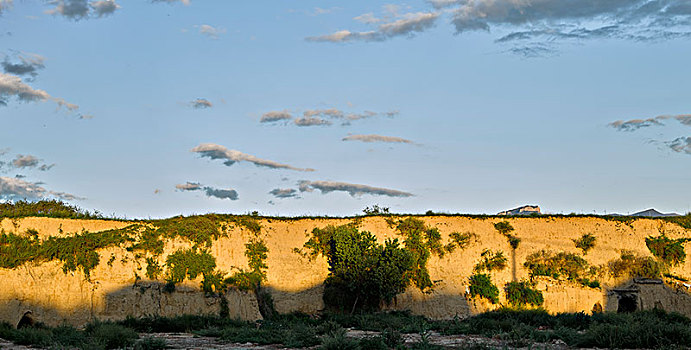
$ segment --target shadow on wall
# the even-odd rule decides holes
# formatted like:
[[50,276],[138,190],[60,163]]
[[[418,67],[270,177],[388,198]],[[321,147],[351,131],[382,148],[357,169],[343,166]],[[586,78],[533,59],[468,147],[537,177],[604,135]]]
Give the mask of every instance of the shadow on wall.
[[[166,291],[165,284],[158,282],[140,281],[133,285],[107,293],[99,300],[98,294],[94,293],[92,305],[83,305],[70,309],[63,309],[56,305],[40,304],[29,301],[13,299],[0,302],[0,321],[5,321],[15,327],[39,322],[51,326],[70,324],[78,327],[97,320],[122,320],[129,316],[134,317],[153,316],[170,317],[185,314],[208,315],[220,315],[224,307],[230,319],[257,320],[262,318],[255,294],[232,289],[223,295],[207,295],[190,285],[178,285],[173,292]],[[633,279],[614,288],[606,289],[605,312],[630,312],[657,308],[691,316],[691,296],[687,287],[682,284],[671,288],[660,280],[644,279]],[[455,316],[463,318],[495,307],[478,300],[469,300],[463,294],[423,293],[415,289],[410,289],[405,293],[398,295],[392,304],[383,310],[409,310],[413,313],[434,319],[451,318]],[[272,288],[265,288],[272,295],[276,309],[280,313],[301,312],[311,314],[324,310],[322,299],[323,286],[319,285],[299,291],[283,291]],[[227,302],[222,302],[224,296]]]

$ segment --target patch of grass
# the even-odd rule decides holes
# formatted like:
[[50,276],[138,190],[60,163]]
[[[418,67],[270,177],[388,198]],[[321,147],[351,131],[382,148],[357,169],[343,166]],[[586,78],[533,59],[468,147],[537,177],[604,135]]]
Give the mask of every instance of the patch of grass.
[[180,216],[162,220],[151,221],[151,223],[156,226],[156,231],[151,235],[159,235],[168,238],[174,238],[178,237],[186,239],[193,243],[195,247],[211,247],[213,242],[222,236],[221,227],[221,220],[215,215],[205,215],[203,216],[194,216],[186,217]]
[[393,311],[389,312],[384,312],[357,314],[354,315],[330,313],[323,315],[322,319],[327,322],[332,322],[346,328],[354,328],[367,331],[388,332],[396,331],[390,335],[395,338],[397,331],[400,338],[400,333],[418,333],[432,327],[430,322],[425,317],[412,315],[409,311]]
[[88,335],[90,342],[100,345],[106,349],[116,349],[125,348],[133,345],[135,341],[139,338],[137,332],[129,328],[113,323],[103,323],[98,322],[87,325],[85,331]]

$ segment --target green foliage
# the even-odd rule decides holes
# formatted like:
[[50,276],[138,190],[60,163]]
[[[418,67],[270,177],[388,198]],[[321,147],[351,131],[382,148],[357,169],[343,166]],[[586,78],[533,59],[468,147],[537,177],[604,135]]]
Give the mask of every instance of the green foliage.
[[347,337],[345,329],[340,329],[332,332],[323,338],[322,343],[320,349],[325,350],[361,350],[360,345],[358,341],[354,339]]
[[258,289],[262,281],[266,280],[266,270],[268,267],[265,262],[268,256],[268,249],[262,239],[254,238],[250,240],[250,242],[245,244],[245,255],[248,259],[249,271],[241,270],[235,273],[225,281],[230,285],[232,285],[241,290],[248,291],[253,291]]
[[507,235],[511,232],[515,230],[514,229],[511,224],[507,221],[503,221],[494,224],[494,227],[499,233],[503,235]]
[[219,216],[213,215],[206,215],[204,216],[196,216],[186,217],[180,216],[152,222],[156,227],[156,231],[153,235],[159,235],[168,238],[174,238],[178,237],[186,239],[193,243],[197,247],[211,247],[213,241],[221,237],[220,222]]
[[379,207],[381,206],[375,204],[371,207],[366,207],[363,209],[363,213],[368,216],[385,215],[389,215],[390,213],[390,208],[386,207]]
[[415,218],[410,217],[397,222],[396,228],[400,234],[404,237],[405,250],[410,253],[413,259],[413,276],[412,281],[420,290],[424,291],[433,287],[434,283],[432,282],[427,269],[427,262],[432,254],[442,257],[447,252],[441,241],[441,235],[437,228],[431,228],[426,226],[423,221]]
[[628,278],[633,277],[658,278],[662,275],[665,269],[663,265],[651,257],[643,257],[635,255],[633,252],[627,251],[622,251],[620,258],[610,261],[608,267],[611,275],[616,278],[620,277],[624,277]]
[[512,249],[517,249],[521,241],[522,240],[518,237],[509,234],[508,236],[507,234],[507,239]]
[[595,247],[596,238],[593,234],[589,233],[586,234],[583,234],[580,238],[576,239],[573,239],[576,248],[581,249],[583,253],[583,255],[586,255],[589,250]]
[[134,346],[134,350],[157,350],[168,349],[169,347],[165,339],[151,337],[147,337],[136,342]]
[[128,250],[133,251],[144,251],[149,252],[156,256],[161,255],[163,252],[165,243],[161,238],[161,233],[159,230],[146,227],[140,236],[137,243],[128,248]]
[[179,250],[167,256],[166,260],[167,272],[166,280],[170,284],[174,285],[183,281],[186,279],[193,280],[202,274],[203,278],[201,284],[202,290],[207,293],[218,292],[225,290],[226,283],[223,278],[224,273],[215,270],[216,266],[216,261],[214,257],[206,251],[198,251],[194,248]]
[[492,283],[491,278],[489,274],[476,273],[471,275],[469,279],[469,285],[470,295],[473,297],[480,297],[484,298],[488,300],[493,304],[499,303],[499,291],[496,285]]
[[676,224],[688,230],[691,230],[691,213],[686,214],[688,215],[683,216],[679,216],[667,217],[661,218],[662,220]]
[[461,233],[455,232],[449,233],[450,243],[446,246],[446,250],[450,253],[456,248],[465,249],[470,246],[473,240],[477,241],[477,234],[470,232]]
[[686,256],[684,245],[687,242],[691,241],[691,238],[671,239],[663,234],[656,237],[650,236],[645,239],[646,245],[653,255],[668,266],[677,266],[685,262]]
[[105,219],[97,212],[92,213],[84,211],[75,206],[70,205],[64,202],[56,200],[26,201],[21,200],[13,202],[0,203],[0,218],[15,218],[35,216],[36,217],[66,218],[77,219]]
[[147,265],[146,270],[146,275],[149,279],[153,280],[157,279],[159,275],[163,272],[162,268],[159,264],[157,259],[154,257],[147,257],[145,260]]
[[119,349],[128,347],[134,344],[135,340],[139,338],[138,333],[129,328],[113,323],[100,323],[98,322],[93,324],[87,325],[86,330],[85,330],[89,337],[92,343],[99,345],[106,349]]
[[538,306],[543,305],[544,299],[541,291],[533,288],[535,286],[526,281],[517,282],[515,281],[507,283],[505,287],[506,299],[512,306],[521,307],[529,305],[534,306]]
[[[245,228],[257,236],[261,231],[261,225],[255,217],[246,215],[240,216],[224,216],[223,218],[240,226]],[[259,215],[258,214],[253,216]]]
[[96,250],[120,245],[131,240],[129,236],[131,233],[129,228],[92,233],[84,231],[82,233],[64,237],[51,237],[43,241],[39,240],[36,231],[31,231],[24,235],[9,234],[5,233],[0,234],[0,267],[12,269],[20,266],[29,261],[44,262],[55,260],[63,261],[63,269],[64,273],[81,269],[88,280],[91,271],[99,264],[100,256]]
[[556,280],[565,280],[579,283],[587,287],[596,288],[600,287],[599,281],[595,280],[599,272],[598,268],[592,267],[584,258],[572,253],[560,252],[555,254],[550,251],[541,250],[532,254],[527,257],[524,266],[529,272],[531,279],[536,276],[545,276],[550,277]]
[[326,257],[329,264],[329,274],[325,282],[324,301],[327,306],[343,311],[366,310],[377,310],[382,303],[390,303],[396,295],[404,291],[413,278],[413,261],[412,254],[406,249],[401,249],[397,240],[389,240],[383,245],[377,243],[375,237],[369,232],[361,232],[352,225],[328,226],[322,229],[315,228],[312,233],[312,237],[305,243],[304,248],[308,249],[311,256],[322,255]]
[[498,251],[494,252],[486,248],[481,254],[481,259],[474,267],[474,272],[478,273],[485,271],[489,273],[496,271],[501,271],[507,267],[507,259],[504,255],[502,251]]

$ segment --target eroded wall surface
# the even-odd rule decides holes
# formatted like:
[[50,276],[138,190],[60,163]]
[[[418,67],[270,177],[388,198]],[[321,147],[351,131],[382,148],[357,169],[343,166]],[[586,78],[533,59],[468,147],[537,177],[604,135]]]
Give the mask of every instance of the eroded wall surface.
[[[473,300],[467,296],[468,278],[484,249],[502,250],[509,259],[509,268],[492,274],[493,281],[500,289],[516,275],[518,280],[528,278],[528,272],[522,265],[528,255],[542,249],[580,253],[572,241],[589,232],[597,237],[596,245],[585,257],[591,265],[606,264],[619,256],[623,248],[649,257],[644,237],[659,235],[661,231],[671,238],[691,237],[691,232],[675,224],[653,219],[640,219],[626,223],[590,217],[485,218],[430,216],[421,218],[427,225],[438,228],[446,244],[452,232],[473,232],[479,238],[467,248],[447,254],[442,258],[432,256],[427,266],[432,279],[437,283],[432,293],[423,293],[413,288],[398,296],[389,309],[404,309],[433,318],[464,317],[496,307],[482,300]],[[26,311],[32,311],[35,319],[50,325],[66,323],[82,325],[95,319],[108,320],[122,319],[128,316],[194,314],[217,314],[220,310],[220,297],[206,296],[199,289],[199,281],[186,281],[172,293],[163,292],[163,281],[149,281],[144,276],[145,262],[123,248],[115,247],[99,251],[101,262],[92,272],[88,281],[80,271],[64,273],[61,262],[29,263],[15,269],[0,269],[0,320],[16,324]],[[283,313],[295,311],[313,313],[323,309],[322,284],[328,273],[328,264],[322,256],[312,261],[295,252],[295,248],[301,248],[314,228],[352,223],[355,219],[259,219],[262,226],[260,236],[269,248],[266,288],[272,294],[277,311]],[[585,288],[579,285],[540,278],[536,286],[544,295],[546,309],[551,312],[590,312],[597,302],[609,311],[613,306],[608,291],[627,282],[606,279],[602,289]],[[125,227],[129,222],[114,221],[27,218],[1,221],[0,226],[5,232],[23,232],[30,228],[39,231],[41,238],[87,230],[92,232]],[[229,235],[214,242],[210,252],[216,257],[218,268],[229,273],[248,266],[244,245],[253,234],[239,225],[229,230]],[[254,294],[231,290],[226,297],[231,317],[253,320],[261,318]],[[658,305],[691,315],[690,296],[682,289],[668,289],[651,297],[664,299]],[[358,220],[360,229],[374,233],[380,241],[390,238],[401,238],[383,217],[365,217]],[[515,272],[512,265],[513,255],[506,238],[494,229],[494,223],[507,220],[516,229],[512,233],[522,240],[515,254]],[[159,263],[164,264],[166,255],[192,245],[187,241],[176,239],[167,242]],[[677,275],[691,277],[691,258],[671,272]],[[500,301],[504,303],[504,295],[500,292]]]

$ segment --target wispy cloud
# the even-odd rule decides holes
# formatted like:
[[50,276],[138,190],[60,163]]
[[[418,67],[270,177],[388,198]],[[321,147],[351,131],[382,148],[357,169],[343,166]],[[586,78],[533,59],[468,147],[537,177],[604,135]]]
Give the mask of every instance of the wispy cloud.
[[375,187],[364,185],[341,182],[323,181],[300,181],[298,184],[300,192],[311,192],[314,190],[318,190],[325,194],[331,192],[337,191],[348,192],[352,197],[359,196],[364,194],[394,197],[411,197],[413,194],[397,190]]
[[280,121],[285,121],[293,119],[293,115],[289,112],[286,110],[282,111],[272,111],[265,113],[261,116],[260,122],[263,123],[270,123]]
[[20,200],[24,199],[29,200],[38,200],[51,197],[66,200],[84,199],[71,194],[62,192],[50,191],[39,185],[39,183],[33,183],[22,180],[20,178],[0,177],[0,199],[7,200]]
[[13,0],[0,0],[0,14],[1,14],[6,10],[12,7],[13,3]]
[[612,39],[642,41],[659,41],[686,38],[691,38],[691,6],[687,0],[583,0],[575,1],[553,0],[526,1],[520,0],[426,0],[431,7],[428,11],[400,14],[400,9],[384,9],[384,15],[378,17],[372,12],[355,17],[356,21],[372,27],[369,31],[342,30],[326,35],[308,37],[307,40],[322,42],[380,41],[399,36],[406,36],[425,31],[432,27],[441,15],[448,15],[457,34],[475,31],[506,33],[495,41],[513,47],[506,51],[530,57],[556,53],[556,46],[565,41],[578,41],[608,38]]
[[19,154],[12,160],[11,164],[14,168],[21,169],[31,168],[35,168],[41,171],[48,171],[56,165],[54,164],[47,164],[42,162],[42,160],[32,155],[23,155]]
[[397,115],[399,111],[392,111],[381,113],[371,111],[357,112],[348,112],[335,108],[329,108],[325,109],[308,109],[303,112],[301,117],[296,117],[286,109],[282,111],[271,111],[263,114],[260,120],[261,123],[273,123],[283,121],[288,121],[293,120],[294,125],[303,127],[310,126],[321,126],[332,125],[334,120],[340,120],[342,124],[348,124],[352,121],[376,117],[387,117],[391,118]]
[[206,99],[202,98],[198,98],[190,103],[191,107],[197,109],[204,109],[213,107],[213,103]]
[[46,91],[35,89],[23,82],[21,78],[15,75],[0,73],[0,105],[7,105],[9,98],[14,97],[21,102],[37,102],[50,100],[57,104],[60,107],[64,107],[71,111],[77,110],[79,108],[77,105],[66,102],[64,99],[53,97],[46,92]]
[[276,188],[269,192],[269,194],[271,194],[277,198],[293,198],[297,197],[297,190],[293,189],[284,189]]
[[295,125],[303,127],[310,126],[330,125],[333,123],[329,121],[318,117],[314,117],[304,116],[294,120]]
[[691,126],[691,114],[684,114],[680,115],[663,115],[651,118],[645,119],[634,119],[625,121],[623,120],[618,120],[608,124],[609,126],[618,130],[619,131],[627,131],[631,132],[643,128],[653,126],[660,126],[664,125],[664,121],[669,120],[675,120],[684,125]]
[[355,41],[380,41],[399,36],[406,36],[410,37],[433,26],[441,13],[435,12],[418,12],[416,13],[407,13],[400,16],[400,18],[382,23],[382,21],[370,14],[366,14],[361,16],[356,17],[356,20],[370,24],[381,23],[374,30],[368,31],[353,32],[348,30],[343,30],[325,35],[308,37],[306,40],[316,42],[330,42],[337,43]]
[[199,153],[201,157],[207,157],[213,160],[218,159],[226,160],[223,162],[227,166],[231,166],[237,162],[247,161],[261,167],[266,167],[274,169],[286,169],[298,171],[309,172],[314,171],[314,169],[308,168],[299,168],[269,160],[258,158],[252,155],[246,154],[236,150],[230,150],[221,145],[210,143],[205,143],[197,146],[192,149],[191,152]]
[[220,199],[238,200],[239,199],[237,191],[230,189],[221,189],[208,186],[203,186],[199,183],[189,182],[184,183],[186,184],[179,184],[174,187],[180,191],[200,191],[204,192],[207,197],[212,197]]
[[665,145],[675,152],[688,154],[691,155],[691,137],[681,137],[674,140],[665,143]]
[[397,143],[416,144],[413,141],[399,137],[385,136],[373,134],[367,135],[350,135],[342,139],[342,141],[358,141],[371,143],[372,142]]
[[120,8],[120,7],[115,0],[104,0],[92,1],[90,2],[86,0],[53,0],[48,3],[54,6],[52,9],[46,11],[47,14],[58,15],[62,16],[68,19],[77,21],[82,19],[86,19],[92,17],[102,17],[110,15]]
[[45,68],[44,62],[45,58],[41,55],[30,53],[17,53],[14,58],[19,61],[12,62],[9,56],[6,56],[4,60],[0,63],[5,73],[13,74],[19,76],[27,75],[32,77],[36,77],[38,73],[38,70]]
[[186,6],[190,5],[191,1],[189,0],[153,0],[150,2],[155,3],[169,3],[167,4],[181,3]]
[[212,39],[218,39],[220,35],[224,34],[226,33],[226,29],[221,27],[216,27],[206,24],[202,24],[200,25],[195,25],[194,27],[198,29],[198,33],[206,36]]

